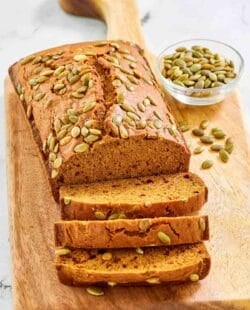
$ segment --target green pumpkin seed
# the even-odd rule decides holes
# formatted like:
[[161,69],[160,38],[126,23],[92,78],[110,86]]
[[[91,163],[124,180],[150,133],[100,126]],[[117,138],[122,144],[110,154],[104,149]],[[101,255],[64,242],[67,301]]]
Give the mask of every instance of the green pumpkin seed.
[[198,146],[193,150],[193,154],[198,154],[202,153],[204,149],[200,146]]
[[219,156],[222,162],[227,163],[229,159],[229,155],[227,151],[224,149],[223,149],[219,151]]
[[86,290],[88,294],[95,296],[100,296],[104,295],[104,291],[99,287],[94,286],[90,286],[89,288],[88,286]]
[[202,163],[201,168],[204,169],[208,169],[212,167],[213,166],[213,162],[210,160],[206,160]]
[[144,253],[143,249],[141,248],[136,248],[136,253],[140,255],[143,255]]
[[32,98],[36,101],[39,101],[44,98],[45,94],[46,93],[38,93]]
[[55,250],[55,255],[60,256],[66,255],[71,253],[71,250],[66,248],[59,248]]
[[93,134],[89,134],[88,136],[84,138],[84,141],[90,144],[93,144],[91,143],[95,142],[100,139],[100,136],[98,135]]
[[193,64],[190,68],[192,72],[196,72],[200,70],[201,69],[201,65],[199,64]]
[[200,139],[201,142],[205,144],[211,144],[215,141],[214,140],[211,136],[202,136]]
[[222,139],[226,136],[224,132],[221,130],[216,130],[213,132],[213,136],[217,139]]
[[118,213],[115,213],[111,214],[108,218],[108,220],[114,220],[119,219],[119,214]]
[[82,127],[81,130],[81,134],[84,138],[85,137],[87,136],[89,132],[88,128],[84,127]]
[[117,96],[117,103],[119,104],[123,104],[125,98],[123,93],[119,93]]
[[88,58],[85,54],[77,54],[79,55],[75,55],[73,58],[73,60],[77,61],[78,62],[85,60]]
[[81,131],[81,129],[77,126],[76,126],[72,128],[71,131],[71,136],[74,138],[78,137],[80,135]]
[[225,147],[224,149],[230,154],[232,153],[234,148],[234,144],[232,138],[230,138],[230,137],[226,139],[225,143]]
[[202,232],[204,232],[206,229],[206,223],[204,219],[204,218],[201,217],[199,220],[199,226]]
[[106,215],[101,211],[95,211],[95,213],[94,214],[96,219],[101,220],[105,220],[106,219]]
[[171,242],[171,240],[169,236],[165,233],[161,231],[160,230],[157,234],[158,237],[161,242],[165,244],[170,244]]
[[64,202],[65,205],[69,205],[71,203],[71,199],[67,197],[65,197],[63,198]]
[[223,150],[223,146],[218,144],[214,144],[213,145],[212,144],[210,148],[212,151],[219,152],[222,148]]
[[161,281],[157,278],[155,277],[151,277],[153,278],[146,279],[146,282],[150,284],[159,284],[160,282]]
[[60,90],[66,86],[62,83],[58,83],[54,85],[53,89],[56,90]]
[[53,167],[56,169],[60,168],[60,167],[62,164],[62,158],[58,157],[57,160],[56,158],[53,164]]
[[204,131],[201,129],[193,129],[192,132],[193,135],[200,137],[204,135]]
[[85,103],[82,110],[84,114],[85,113],[86,113],[94,109],[96,105],[96,102],[87,102],[89,103]]
[[120,124],[119,130],[121,138],[126,139],[129,137],[129,133],[125,126],[121,125]]
[[88,144],[83,142],[84,143],[79,144],[76,146],[75,146],[74,150],[76,153],[80,153],[85,152],[89,149],[89,145]]
[[205,88],[204,87],[204,81],[203,80],[199,80],[199,81],[195,83],[194,88],[199,89]]
[[72,137],[71,136],[67,136],[63,138],[60,140],[60,145],[63,146],[67,144],[71,141]]
[[120,105],[123,110],[127,112],[134,112],[137,110],[129,104],[125,102]]
[[199,275],[197,274],[191,274],[189,277],[190,281],[195,282],[199,280]]
[[202,120],[200,124],[200,128],[204,130],[205,129],[207,128],[209,123],[208,120]]
[[181,124],[180,127],[181,132],[188,132],[186,131],[190,130],[190,125],[188,124]]

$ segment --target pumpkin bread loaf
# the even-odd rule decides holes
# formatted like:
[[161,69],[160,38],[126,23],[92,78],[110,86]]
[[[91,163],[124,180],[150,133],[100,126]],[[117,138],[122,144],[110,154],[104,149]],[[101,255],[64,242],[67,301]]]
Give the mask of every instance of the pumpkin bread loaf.
[[79,185],[80,186],[65,186],[60,189],[60,197],[62,216],[63,219],[92,220],[124,217],[129,218],[156,217],[186,215],[194,212],[200,209],[207,200],[207,189],[203,181],[197,175],[190,173],[181,173],[170,175],[165,175],[116,180],[103,182]]
[[208,216],[185,216],[178,217],[146,219],[124,219],[97,221],[61,221],[55,223],[55,242],[57,247],[82,248],[131,248],[168,245],[189,244],[199,242],[209,239]]
[[57,256],[55,261],[60,281],[65,284],[69,285],[78,286],[90,284],[105,285],[112,285],[141,284],[145,285],[165,283],[175,283],[189,281],[189,282],[203,279],[208,274],[210,267],[210,258],[203,242],[190,245],[183,245],[168,247],[145,248],[140,252],[133,249],[112,249],[107,251],[101,250],[94,250],[74,249],[68,255]]
[[146,60],[142,55],[142,50],[134,44],[122,41],[99,41],[67,45],[46,50],[29,56],[14,64],[8,72],[29,120],[36,141],[45,161],[54,196],[58,199],[58,191],[60,186],[100,181],[122,178],[188,171],[190,154],[174,119]]

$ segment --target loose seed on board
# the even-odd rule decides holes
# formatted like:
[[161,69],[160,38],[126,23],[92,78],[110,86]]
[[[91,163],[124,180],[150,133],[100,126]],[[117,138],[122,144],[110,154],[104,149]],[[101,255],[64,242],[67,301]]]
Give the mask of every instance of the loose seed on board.
[[84,143],[79,144],[76,146],[75,146],[74,150],[76,153],[80,153],[85,152],[89,149],[89,145],[88,144],[83,142]]
[[232,138],[230,138],[230,137],[226,139],[225,143],[225,147],[224,149],[230,154],[232,153],[234,148],[234,144]]
[[208,120],[203,120],[202,122],[201,120],[200,127],[200,128],[204,130],[205,129],[207,128],[209,123]]
[[227,163],[229,159],[229,155],[227,151],[223,149],[219,151],[219,156],[222,162]]
[[193,154],[198,154],[202,153],[204,149],[200,146],[198,146],[193,150]]
[[208,169],[212,167],[213,166],[213,162],[210,160],[206,160],[202,163],[201,168],[204,169]]
[[100,296],[104,295],[104,291],[99,287],[93,286],[91,286],[86,289],[86,290],[88,294],[95,296]]
[[192,132],[193,135],[200,137],[204,135],[204,131],[201,129],[193,129]]
[[221,130],[217,130],[213,132],[213,136],[217,139],[222,139],[226,136],[224,132]]
[[223,150],[223,146],[218,144],[214,144],[212,145],[211,145],[210,149],[212,150],[210,151],[219,152],[222,148]]
[[214,140],[211,136],[202,136],[201,138],[200,136],[200,141],[205,144],[211,144],[215,141]]

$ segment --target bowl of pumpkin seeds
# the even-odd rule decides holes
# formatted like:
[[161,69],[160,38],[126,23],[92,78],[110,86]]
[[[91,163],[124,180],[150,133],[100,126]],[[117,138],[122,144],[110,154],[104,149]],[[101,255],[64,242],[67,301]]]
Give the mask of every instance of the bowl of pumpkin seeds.
[[192,39],[175,43],[162,51],[157,60],[157,72],[166,90],[176,99],[184,104],[201,106],[214,104],[223,101],[228,94],[230,94],[237,84],[241,76],[244,64],[243,58],[237,50],[227,44],[217,41],[205,39]]

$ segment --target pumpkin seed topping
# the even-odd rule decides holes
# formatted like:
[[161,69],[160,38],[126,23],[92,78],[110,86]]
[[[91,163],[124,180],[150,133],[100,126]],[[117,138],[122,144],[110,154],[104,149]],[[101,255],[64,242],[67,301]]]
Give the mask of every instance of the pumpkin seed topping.
[[107,252],[103,254],[102,257],[103,260],[107,261],[112,259],[112,253],[108,252]]
[[189,281],[195,282],[199,280],[199,275],[197,274],[191,274],[189,278],[191,280]]
[[160,230],[157,234],[158,237],[161,242],[165,244],[170,244],[171,242],[171,240],[169,236],[165,233],[161,231]]
[[84,143],[81,143],[76,146],[75,146],[74,150],[76,153],[80,153],[85,152],[89,149],[89,145],[88,144],[83,142]]
[[199,220],[199,226],[202,232],[204,232],[206,229],[206,223],[204,219],[204,218],[201,217]]

